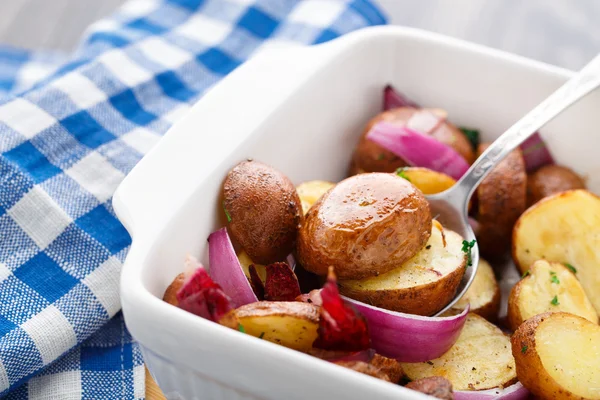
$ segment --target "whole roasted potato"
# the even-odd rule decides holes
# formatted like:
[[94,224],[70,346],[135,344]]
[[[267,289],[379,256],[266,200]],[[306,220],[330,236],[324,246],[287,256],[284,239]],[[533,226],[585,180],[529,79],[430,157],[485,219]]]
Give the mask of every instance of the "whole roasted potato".
[[[349,173],[352,175],[363,172],[392,172],[399,168],[407,165],[404,161],[391,152],[367,139],[366,136],[372,126],[379,122],[384,121],[404,125],[413,117],[419,113],[438,113],[433,109],[419,109],[408,107],[400,107],[383,112],[378,115],[367,124],[354,152]],[[448,145],[455,149],[470,165],[474,160],[474,153],[470,143],[463,133],[457,128],[449,122],[445,121],[432,131],[431,136],[439,141]]]
[[528,176],[527,183],[527,197],[529,206],[548,196],[565,191],[575,189],[585,189],[585,183],[583,179],[569,168],[557,165],[549,165],[540,168],[532,174]]
[[519,326],[511,339],[512,351],[516,364],[516,370],[519,381],[537,398],[558,400],[569,399],[600,399],[600,327],[584,318],[567,313],[557,313],[541,314],[529,319]]
[[297,236],[298,228],[303,216],[299,197],[293,184],[285,175],[269,166],[255,161],[244,161],[235,166],[228,174],[223,184],[223,205],[229,224],[228,229],[234,240],[239,243],[254,262],[261,264],[268,264],[283,260],[293,250]]
[[[479,186],[477,190],[479,231],[477,237],[480,250],[483,255],[492,258],[496,258],[502,255],[510,249],[511,233],[515,223],[526,207],[526,192],[527,178],[524,161],[521,150],[517,149],[511,153],[499,164],[495,167]],[[479,156],[490,145],[481,143],[478,150]]]
[[307,270],[319,275],[326,275],[329,267],[333,266],[339,279],[358,279],[384,273],[398,267],[417,253],[426,243],[431,233],[431,215],[428,204],[422,193],[406,180],[392,174],[378,173],[356,175],[341,181],[318,200],[310,209],[300,230],[297,249],[300,264]]

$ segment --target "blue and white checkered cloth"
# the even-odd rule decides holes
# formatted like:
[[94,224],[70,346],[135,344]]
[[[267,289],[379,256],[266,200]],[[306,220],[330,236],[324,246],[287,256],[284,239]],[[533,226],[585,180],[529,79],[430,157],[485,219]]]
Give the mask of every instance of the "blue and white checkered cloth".
[[320,43],[365,26],[385,23],[383,15],[367,0],[131,0],[110,18],[92,25],[74,56],[60,64],[56,55],[34,55],[0,47],[0,90],[5,92],[0,101],[0,394],[10,399],[139,399],[144,397],[144,367],[140,353],[120,317],[119,273],[131,239],[112,211],[111,195],[122,179],[178,118],[214,84],[264,45]]

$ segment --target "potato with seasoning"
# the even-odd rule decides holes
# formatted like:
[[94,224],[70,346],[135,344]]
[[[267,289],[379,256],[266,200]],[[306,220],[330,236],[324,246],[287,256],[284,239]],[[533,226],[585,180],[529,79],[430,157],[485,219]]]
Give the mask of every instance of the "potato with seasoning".
[[443,173],[424,168],[416,167],[404,167],[396,171],[397,175],[409,181],[426,195],[440,193],[452,187],[456,182],[453,178]]
[[549,165],[540,168],[527,177],[527,203],[529,207],[544,198],[562,192],[569,190],[582,189],[586,188],[584,180],[578,175],[570,169],[566,167],[557,165]]
[[[490,258],[496,258],[505,254],[510,248],[510,240],[513,227],[520,215],[526,210],[526,192],[527,178],[524,160],[521,151],[517,149],[509,154],[505,159],[490,172],[477,189],[478,214],[476,218],[479,223],[479,228],[477,236],[479,248],[483,255]],[[479,156],[488,148],[489,144],[480,144],[478,151]]]
[[482,390],[495,388],[500,386],[505,387],[517,381],[516,376],[515,361],[511,352],[510,339],[497,327],[478,315],[469,313],[464,327],[457,341],[448,352],[436,359],[420,363],[401,363],[407,377],[412,380],[433,376],[442,376],[450,381],[454,390]]
[[407,166],[404,161],[391,152],[366,138],[368,131],[377,123],[383,121],[401,125],[412,125],[417,118],[437,119],[429,135],[441,142],[451,147],[464,157],[469,164],[475,159],[471,144],[467,138],[456,126],[445,120],[445,115],[440,115],[443,110],[431,109],[420,109],[409,107],[399,107],[380,113],[367,124],[360,138],[352,158],[350,175],[367,172],[394,172],[397,168]]
[[563,264],[574,272],[596,312],[600,314],[600,244],[600,198],[585,190],[580,189],[561,193],[545,198],[528,209],[519,219],[514,227],[513,238],[513,258],[522,273],[526,272],[535,261],[542,259]]
[[564,265],[557,263],[551,263],[545,260],[537,260],[525,274],[526,276],[512,288],[509,298],[508,313],[508,321],[512,330],[516,330],[524,321],[536,315],[548,312],[567,312],[583,317],[594,323],[598,323],[598,315],[587,297],[583,288],[573,273]]
[[408,260],[424,247],[431,233],[431,217],[429,206],[422,193],[409,182],[392,174],[379,173],[357,175],[343,180],[322,196],[309,211],[299,232],[297,251],[300,264],[307,270],[321,276],[326,275],[329,267],[333,266],[339,279],[357,279],[384,273],[396,268]]
[[357,300],[379,307],[395,311],[427,316],[435,313],[444,307],[454,296],[464,274],[466,265],[466,258],[462,248],[463,237],[454,232],[444,229],[437,221],[433,221],[431,235],[425,247],[409,260],[393,270],[376,276],[357,280],[339,280],[340,293]]
[[600,327],[584,318],[568,313],[559,312],[538,315],[522,323],[511,338],[512,352],[515,359],[518,379],[536,398],[557,400],[570,399],[600,399]]
[[223,206],[229,223],[228,230],[235,242],[239,243],[253,261],[260,264],[269,264],[273,262],[282,261],[293,250],[296,240],[299,226],[302,220],[301,203],[295,188],[291,181],[283,174],[271,167],[256,161],[244,161],[235,166],[227,175],[223,185]]

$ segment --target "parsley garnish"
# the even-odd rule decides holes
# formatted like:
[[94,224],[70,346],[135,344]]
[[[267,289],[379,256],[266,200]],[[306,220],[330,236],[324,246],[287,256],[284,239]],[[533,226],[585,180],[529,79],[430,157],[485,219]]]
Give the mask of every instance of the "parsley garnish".
[[522,279],[530,275],[530,270],[526,270],[528,271],[525,271],[522,275],[521,279]]
[[525,354],[528,348],[528,346],[527,345],[523,345],[521,351],[524,355]]
[[263,338],[265,334],[265,332],[261,332],[261,334],[259,336],[260,339],[264,339]]
[[473,149],[477,149],[477,147],[479,144],[480,139],[479,138],[480,135],[479,130],[467,128],[465,127],[461,127],[458,129],[460,129],[470,142]]
[[560,284],[560,281],[556,275],[556,272],[552,271],[550,271],[551,278],[551,282],[553,283]]
[[224,211],[228,222],[232,222],[230,221],[232,220],[230,215],[228,211],[225,206],[225,202],[223,200],[223,209]]
[[244,328],[242,324],[240,323],[238,323],[238,330],[243,333],[246,333]]
[[396,173],[396,175],[410,182],[412,181],[409,178],[405,173],[404,168],[398,168],[395,173]]
[[467,255],[467,266],[472,266],[472,256],[471,251],[474,246],[476,242],[476,240],[472,240],[471,242],[466,241],[468,240],[463,240],[462,245],[462,251],[466,253]]
[[561,303],[559,303],[557,295],[556,294],[552,300],[551,299],[551,304],[555,306],[559,305]]
[[571,272],[575,274],[577,273],[577,269],[572,265],[568,263],[564,263],[564,264]]

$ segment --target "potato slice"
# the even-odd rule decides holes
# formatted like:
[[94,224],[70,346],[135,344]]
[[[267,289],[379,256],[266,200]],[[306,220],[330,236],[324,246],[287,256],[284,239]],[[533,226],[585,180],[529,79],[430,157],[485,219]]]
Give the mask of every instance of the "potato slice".
[[511,352],[510,339],[497,327],[478,315],[469,313],[464,327],[457,341],[451,349],[439,358],[430,361],[419,363],[402,363],[406,376],[412,380],[433,376],[440,376],[449,380],[454,390],[481,390],[494,388],[500,386],[508,386],[516,381],[515,361]]
[[250,265],[254,265],[259,276],[263,283],[266,281],[266,269],[265,265],[254,263],[250,258],[246,252],[242,250],[237,256],[244,273],[249,280],[250,278],[250,274],[249,269]]
[[470,304],[470,311],[479,315],[490,321],[494,321],[497,319],[500,305],[501,292],[493,270],[491,266],[487,261],[480,259],[476,275],[471,285],[463,297],[448,311],[448,315],[455,315],[460,313]]
[[164,301],[172,305],[178,306],[179,302],[176,295],[178,291],[182,288],[184,283],[185,283],[186,277],[184,273],[179,273],[175,278],[171,284],[167,288],[163,296],[163,301]]
[[319,308],[313,304],[297,302],[275,302],[261,301],[242,306],[234,310],[219,322],[223,325],[242,331],[250,335],[297,350],[306,352],[312,348],[312,344],[318,336]]
[[600,250],[600,198],[585,190],[574,190],[560,193],[544,199],[529,208],[518,220],[513,231],[513,259],[523,274],[536,261],[540,259],[567,264],[576,268],[576,275],[597,313],[600,314]]
[[296,188],[302,205],[303,213],[306,214],[312,205],[324,194],[336,184],[327,181],[313,180],[301,184]]
[[583,317],[594,323],[598,323],[598,316],[594,308],[588,299],[581,285],[572,272],[562,264],[549,262],[545,260],[539,260],[534,263],[525,277],[513,287],[509,296],[508,315],[508,321],[511,329],[516,330],[522,322],[536,315],[548,312],[568,312]]
[[426,168],[416,167],[405,167],[398,174],[408,180],[426,195],[440,193],[452,187],[456,182],[453,178],[443,173],[434,171]]
[[600,399],[600,327],[584,318],[567,313],[549,313],[538,315],[524,322],[517,330],[511,339],[513,356],[515,357],[518,380],[537,397],[544,399]]
[[453,231],[444,230],[438,222],[434,221],[431,235],[425,247],[412,258],[400,267],[379,276],[356,280],[339,280],[339,287],[341,293],[357,300],[380,307],[391,310],[421,315],[431,315],[443,308],[453,297],[465,271],[466,259],[465,254],[462,250],[462,237]]

